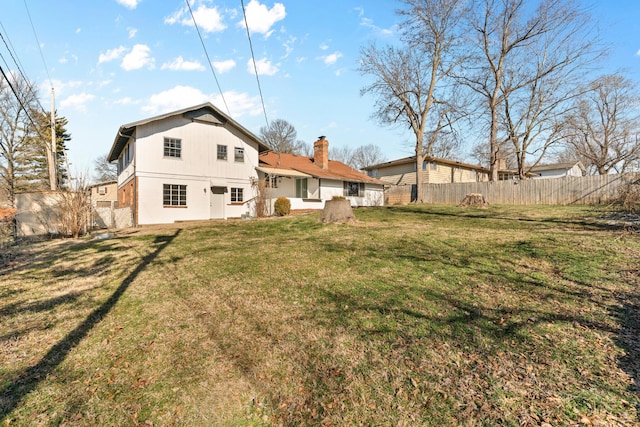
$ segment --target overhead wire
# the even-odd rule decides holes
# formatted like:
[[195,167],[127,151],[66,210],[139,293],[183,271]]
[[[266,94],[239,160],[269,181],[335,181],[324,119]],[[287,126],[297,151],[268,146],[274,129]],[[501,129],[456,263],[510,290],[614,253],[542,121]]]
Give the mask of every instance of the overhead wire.
[[255,58],[253,46],[252,42],[248,23],[246,13],[245,5],[243,0],[241,0],[241,4],[242,8],[245,25],[248,39],[251,53],[254,70],[260,97],[263,111],[266,124],[267,128],[269,126],[269,122],[267,116],[265,105],[258,73]]
[[53,86],[47,65],[42,51],[41,45],[38,38],[31,16],[27,3],[27,0],[23,0],[31,26],[34,36],[36,40],[41,59],[43,63],[50,85],[51,89]]
[[231,115],[230,111],[223,93],[220,86],[218,79],[213,66],[207,50],[202,36],[197,23],[191,7],[189,0],[185,0],[186,3],[191,16],[199,38],[209,65],[211,71],[215,80],[218,90],[221,96],[223,102],[225,106],[226,111],[228,115]]
[[[47,111],[42,105],[39,98],[35,92],[34,87],[31,83],[27,78],[24,71],[21,61],[20,61],[11,41],[1,21],[0,23],[0,28],[3,30],[0,33],[0,38],[4,44],[12,59],[20,75],[25,83],[26,83],[30,93],[36,101],[40,108],[41,112],[44,116],[48,115]],[[3,57],[3,60],[9,69],[9,65]],[[5,40],[3,33],[7,36]]]
[[[0,72],[7,82],[8,85],[11,90],[19,103],[21,108],[23,109],[27,117],[37,131],[39,132],[38,126],[37,126],[32,118],[29,113],[29,110],[25,106],[22,100],[18,94],[16,90],[12,84],[9,78],[2,67],[0,65]],[[0,57],[2,56],[0,53]],[[4,57],[3,60],[4,62]]]

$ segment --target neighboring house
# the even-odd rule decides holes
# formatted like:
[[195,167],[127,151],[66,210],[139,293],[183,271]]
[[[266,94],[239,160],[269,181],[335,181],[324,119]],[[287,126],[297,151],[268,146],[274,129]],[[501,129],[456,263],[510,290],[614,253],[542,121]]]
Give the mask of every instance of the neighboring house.
[[[568,176],[585,176],[586,170],[580,161],[575,162],[569,162],[535,166],[528,169],[526,173],[527,177],[534,179],[556,178]],[[503,167],[499,171],[499,179],[501,180],[518,179],[518,171],[514,169],[507,169]]]
[[91,229],[93,227],[102,228],[113,227],[115,222],[114,220],[115,210],[118,206],[117,191],[117,181],[108,181],[99,183],[89,186],[92,212],[90,222]]
[[107,158],[109,162],[117,160],[118,168],[117,200],[119,208],[131,207],[134,225],[169,223],[188,220],[223,219],[252,214],[254,191],[251,184],[252,178],[257,179],[258,154],[268,149],[259,138],[209,103],[192,107],[123,125],[119,128]]
[[586,169],[580,161],[574,162],[560,163],[534,166],[530,171],[534,174],[533,179],[549,178],[555,178],[569,176],[584,176],[586,172]]
[[[488,181],[489,177],[489,170],[483,167],[450,160],[432,157],[426,157],[422,164],[421,172],[424,184],[443,183],[476,182]],[[377,178],[392,185],[415,185],[416,181],[416,157],[412,156],[367,167],[363,169],[367,172],[370,177]]]
[[384,183],[378,179],[372,178],[338,161],[328,160],[328,147],[329,143],[323,135],[314,144],[314,156],[310,157],[270,152],[259,154],[260,164],[257,169],[260,174],[260,178],[265,180],[268,194],[272,206],[276,198],[282,196],[286,197],[291,201],[291,210],[312,209],[323,209],[325,200],[330,200],[335,196],[340,196],[349,199],[352,206],[382,206],[384,199]]
[[110,207],[114,201],[117,205],[117,195],[118,181],[109,181],[95,184],[89,186],[91,201],[92,206],[97,207]]

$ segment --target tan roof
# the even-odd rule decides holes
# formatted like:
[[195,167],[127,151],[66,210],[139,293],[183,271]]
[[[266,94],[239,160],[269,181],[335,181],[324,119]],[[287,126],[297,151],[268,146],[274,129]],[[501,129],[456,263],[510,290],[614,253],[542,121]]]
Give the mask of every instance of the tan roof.
[[[260,164],[259,168],[275,168],[284,171],[295,171],[303,173],[313,177],[355,182],[360,182],[384,185],[384,182],[366,175],[356,170],[341,162],[333,160],[328,160],[328,169],[324,169],[314,164],[313,157],[300,156],[291,154],[268,152],[260,154],[259,158]],[[279,175],[287,175],[275,173]]]
[[531,168],[532,172],[540,171],[557,170],[568,170],[572,168],[577,165],[581,170],[585,170],[585,169],[581,162],[577,161],[575,162],[570,162],[550,164],[538,165]]
[[[467,169],[475,170],[488,173],[489,169],[486,168],[479,165],[474,165],[462,162],[434,157],[426,156],[424,159],[424,161],[436,163],[451,166],[459,167]],[[416,156],[407,157],[370,166],[363,168],[365,170],[374,170],[392,166],[406,164],[411,164],[416,162]]]

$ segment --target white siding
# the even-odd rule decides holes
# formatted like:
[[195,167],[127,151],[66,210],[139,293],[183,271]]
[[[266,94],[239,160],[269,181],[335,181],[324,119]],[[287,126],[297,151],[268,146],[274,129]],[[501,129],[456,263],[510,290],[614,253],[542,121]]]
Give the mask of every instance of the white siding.
[[[175,221],[211,219],[211,186],[226,187],[224,215],[227,218],[239,217],[250,212],[253,194],[250,182],[252,177],[258,177],[255,168],[258,163],[258,144],[244,142],[241,138],[224,127],[192,121],[181,116],[174,116],[166,119],[138,126],[135,141],[135,160],[119,177],[119,184],[125,181],[134,171],[133,166],[135,162],[135,173],[138,178],[138,225],[170,223]],[[187,185],[187,207],[163,207],[163,184]],[[181,139],[181,154],[180,158],[164,156],[164,137]],[[231,188],[243,188],[244,204],[231,204]],[[227,145],[228,149],[227,161],[217,160],[217,145]],[[244,151],[244,162],[235,162],[234,155],[234,147],[242,147]]]

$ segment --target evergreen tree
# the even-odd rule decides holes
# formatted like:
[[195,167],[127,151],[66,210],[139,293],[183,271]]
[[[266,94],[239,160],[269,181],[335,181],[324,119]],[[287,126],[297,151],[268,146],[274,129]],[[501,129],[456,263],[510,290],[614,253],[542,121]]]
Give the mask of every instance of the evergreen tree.
[[[50,113],[36,111],[32,111],[31,116],[34,120],[38,128],[33,130],[29,135],[29,143],[27,144],[28,158],[21,166],[20,182],[19,187],[21,191],[40,191],[50,189],[47,149],[51,139]],[[66,143],[71,140],[71,135],[67,132],[66,127],[69,121],[64,117],[58,117],[55,124],[56,132],[56,150],[55,155],[57,188],[62,189],[68,184],[68,174],[66,168],[66,161],[65,157]]]

